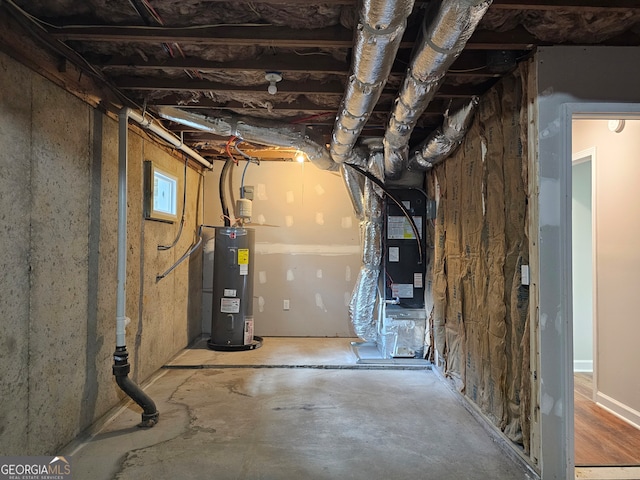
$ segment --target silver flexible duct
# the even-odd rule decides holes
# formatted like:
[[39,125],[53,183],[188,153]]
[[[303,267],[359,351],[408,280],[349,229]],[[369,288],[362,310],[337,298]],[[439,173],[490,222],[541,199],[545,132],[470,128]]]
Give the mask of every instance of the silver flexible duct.
[[185,125],[190,126],[222,136],[235,136],[246,141],[267,146],[289,148],[299,150],[307,155],[310,161],[323,170],[339,170],[339,165],[333,161],[328,151],[325,147],[321,139],[311,138],[309,133],[305,127],[266,121],[259,119],[228,114],[220,117],[209,117],[205,115],[190,112],[173,107],[158,107],[158,114],[163,118]]
[[406,20],[413,8],[414,0],[362,0],[361,5],[359,22],[357,26],[354,44],[351,71],[339,112],[334,125],[330,148],[331,155],[334,161],[341,163],[351,159],[354,146],[381,94],[391,70],[401,40],[406,27]]
[[343,180],[352,203],[355,215],[358,220],[362,222],[365,218],[366,214],[364,200],[364,189],[365,177],[358,172],[343,165],[342,172]]
[[450,115],[448,109],[445,115],[443,125],[436,130],[421,144],[414,149],[414,153],[409,158],[408,166],[410,170],[427,170],[446,159],[462,142],[472,121],[477,106],[479,102],[479,97],[474,97],[454,113]]
[[417,47],[409,67],[402,87],[395,102],[385,134],[384,140],[385,156],[385,179],[395,179],[400,175],[407,162],[409,139],[417,121],[433,98],[441,84],[448,69],[462,51],[477,25],[491,4],[491,0],[447,0],[442,3],[433,21],[429,25],[423,24],[423,36]]
[[[375,311],[379,277],[382,258],[383,202],[383,194],[371,180],[366,178],[363,183],[347,179],[352,175],[362,176],[350,168],[343,168],[345,181],[354,205],[358,205],[363,201],[362,216],[356,208],[356,214],[361,221],[360,226],[362,253],[362,263],[349,305],[349,312],[356,336],[368,341],[378,341],[378,330],[375,317]],[[376,147],[370,145],[371,151],[367,169],[372,174],[381,179],[383,171],[382,144]]]

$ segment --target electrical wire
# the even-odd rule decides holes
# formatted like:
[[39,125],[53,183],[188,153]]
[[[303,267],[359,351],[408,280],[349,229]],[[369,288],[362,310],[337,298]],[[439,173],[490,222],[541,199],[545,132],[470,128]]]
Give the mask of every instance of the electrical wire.
[[449,73],[467,73],[479,71],[484,69],[488,67],[485,65],[483,66],[481,66],[473,68],[456,70],[451,70],[453,69],[448,70]]
[[310,120],[331,115],[335,115],[335,113],[333,112],[323,112],[325,113],[321,113],[298,119],[292,121],[291,123],[296,124],[304,122]]
[[234,147],[237,152],[244,158],[248,161],[255,163],[258,165],[260,164],[260,160],[256,157],[252,157],[247,154],[240,149],[238,145],[243,142],[239,138],[236,142]]
[[245,199],[244,183],[245,175],[249,165],[250,165],[251,161],[247,161],[245,167],[244,167],[241,179],[241,186],[240,188],[241,198]]
[[321,55],[327,56],[331,55],[327,52],[298,52],[298,51],[294,49],[293,51],[296,55],[300,56],[304,56]]
[[192,246],[188,251],[184,253],[178,261],[162,274],[156,276],[156,282],[158,282],[164,278],[169,274],[176,268],[187,258],[201,245],[202,241],[202,236],[199,237],[196,243],[192,245]]
[[238,161],[237,160],[233,155],[230,150],[231,143],[238,137],[234,136],[231,136],[227,142],[225,146],[225,150],[230,159],[237,165],[238,165]]
[[[266,27],[275,26],[271,23],[244,23],[234,24],[222,23],[220,24],[212,24],[196,25],[180,27],[125,25],[109,25],[108,28],[115,30],[144,30],[148,31],[152,30],[165,31],[170,31],[198,30],[214,28],[237,27]],[[82,24],[64,25],[62,26],[49,23],[39,19],[25,12],[26,16],[32,17],[32,19],[42,26],[53,30],[74,29],[82,30],[83,29],[104,28],[104,25]],[[13,3],[13,0],[3,0],[8,3]],[[298,55],[307,55],[304,53],[298,53]],[[327,53],[319,53],[325,55],[330,55]]]

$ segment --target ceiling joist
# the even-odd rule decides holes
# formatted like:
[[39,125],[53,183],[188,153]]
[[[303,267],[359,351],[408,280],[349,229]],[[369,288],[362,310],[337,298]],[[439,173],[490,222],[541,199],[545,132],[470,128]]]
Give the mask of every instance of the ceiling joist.
[[[255,46],[289,48],[299,49],[304,48],[351,48],[353,43],[353,32],[341,26],[336,26],[314,29],[298,29],[262,25],[258,26],[208,26],[187,28],[112,26],[74,26],[62,27],[49,30],[50,35],[61,41],[129,42],[146,43],[190,43],[213,46]],[[502,50],[530,50],[537,42],[532,35],[522,28],[517,28],[509,32],[476,31],[467,42],[467,48],[477,50],[497,49]],[[407,31],[400,45],[401,49],[413,49],[417,35],[417,31]]]
[[[255,93],[266,94],[268,84],[248,86],[222,83],[205,80],[187,79],[146,78],[130,77],[117,77],[113,80],[117,87],[123,90],[156,91],[208,91],[234,93]],[[322,82],[309,80],[304,82],[296,82],[283,80],[277,84],[278,92],[285,94],[310,95],[342,95],[344,91],[344,85],[338,81]],[[435,97],[460,98],[469,98],[482,93],[487,87],[475,85],[452,86],[442,85]],[[395,89],[387,88],[384,93],[395,95]]]

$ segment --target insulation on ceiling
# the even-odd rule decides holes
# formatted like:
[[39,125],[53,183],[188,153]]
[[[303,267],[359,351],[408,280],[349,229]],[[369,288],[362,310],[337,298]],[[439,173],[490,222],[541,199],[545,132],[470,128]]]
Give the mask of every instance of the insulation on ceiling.
[[[244,23],[258,23],[295,28],[320,28],[337,25],[343,22],[349,26],[353,23],[354,6],[317,3],[292,5],[255,2],[204,2],[200,0],[149,0],[140,4],[147,3],[164,25],[175,27],[199,25],[233,24]],[[127,25],[142,24],[139,13],[129,0],[93,0],[86,2],[79,2],[72,0],[17,0],[19,5],[40,18],[55,18],[64,24],[82,21],[93,24],[116,24]]]
[[599,12],[578,12],[574,10],[555,10],[551,11],[537,10],[489,10],[477,28],[503,32],[511,30],[521,25],[539,40],[551,43],[577,43],[596,44],[611,38],[628,30],[640,28],[640,13],[629,10],[625,11]]

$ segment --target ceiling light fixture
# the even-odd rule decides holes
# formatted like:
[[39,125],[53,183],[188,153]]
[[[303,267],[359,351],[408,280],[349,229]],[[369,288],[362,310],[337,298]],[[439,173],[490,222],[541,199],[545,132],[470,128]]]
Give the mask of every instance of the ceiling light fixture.
[[297,153],[296,151],[295,157],[294,157],[297,162],[302,163],[306,160],[306,155],[302,152],[298,151]]
[[622,132],[625,126],[625,120],[620,119],[616,120],[617,119],[612,119],[608,121],[608,129],[612,132],[618,133]]
[[282,76],[280,73],[276,72],[267,72],[265,75],[265,79],[270,83],[267,91],[268,91],[269,94],[274,95],[277,93],[277,86],[276,84],[282,80]]

